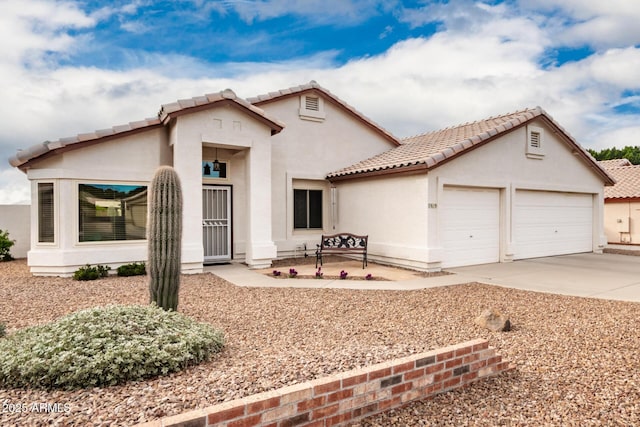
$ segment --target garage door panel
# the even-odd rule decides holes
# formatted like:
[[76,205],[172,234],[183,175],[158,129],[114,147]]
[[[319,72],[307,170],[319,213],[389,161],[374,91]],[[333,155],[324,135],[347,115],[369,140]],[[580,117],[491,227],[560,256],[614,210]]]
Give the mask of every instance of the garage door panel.
[[499,190],[491,189],[478,189],[458,187],[446,187],[443,193],[441,220],[442,243],[444,250],[442,266],[449,267],[497,262],[499,261]]
[[531,191],[520,190],[516,192],[514,223],[514,237],[517,249],[515,255],[515,259],[522,259],[538,257],[560,255],[592,251],[593,200],[590,194]]

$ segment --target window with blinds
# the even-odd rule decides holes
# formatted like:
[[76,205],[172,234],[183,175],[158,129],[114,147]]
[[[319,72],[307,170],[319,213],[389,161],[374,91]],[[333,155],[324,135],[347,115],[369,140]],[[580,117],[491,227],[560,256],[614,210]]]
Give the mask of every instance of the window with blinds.
[[141,185],[97,184],[79,184],[78,190],[79,202],[79,242],[113,241],[146,240],[147,204],[147,187]]
[[54,183],[37,183],[38,193],[38,243],[54,243],[55,239],[54,196]]

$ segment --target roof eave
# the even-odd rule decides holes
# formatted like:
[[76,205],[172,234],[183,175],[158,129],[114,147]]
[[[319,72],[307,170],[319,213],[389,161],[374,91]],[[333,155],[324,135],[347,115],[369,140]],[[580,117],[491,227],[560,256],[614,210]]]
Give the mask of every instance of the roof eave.
[[284,130],[285,124],[275,119],[268,118],[267,116],[258,112],[253,109],[243,105],[234,99],[223,98],[206,104],[197,105],[180,109],[175,111],[168,112],[161,109],[158,114],[160,119],[165,126],[167,124],[173,119],[181,116],[222,106],[229,106],[242,111],[258,121],[270,127],[272,136]]
[[[9,159],[9,163],[14,167],[18,167],[25,174],[34,162],[44,160],[54,155],[58,155],[63,153],[90,146],[107,141],[137,134],[163,127],[162,123],[155,123],[146,126],[133,129],[126,131],[89,139],[75,141],[71,141],[67,143],[61,141],[51,142],[47,141],[41,144],[34,146],[29,149],[39,147],[40,145],[44,146],[48,149],[36,152],[35,156],[29,158],[23,161],[20,160],[19,155],[15,155]],[[54,148],[51,146],[58,146]],[[33,152],[29,154],[35,154]]]
[[429,168],[425,163],[420,163],[404,166],[400,166],[384,168],[337,175],[329,175],[325,178],[331,182],[344,181],[354,179],[365,178],[398,174],[411,174],[428,172]]

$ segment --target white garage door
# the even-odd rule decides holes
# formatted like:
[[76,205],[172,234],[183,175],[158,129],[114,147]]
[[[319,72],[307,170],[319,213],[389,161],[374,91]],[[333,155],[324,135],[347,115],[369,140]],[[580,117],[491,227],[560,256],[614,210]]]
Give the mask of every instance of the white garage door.
[[450,267],[499,262],[500,235],[499,226],[499,189],[479,189],[463,187],[445,187],[439,216],[444,250],[442,267]]
[[588,194],[534,191],[522,191],[516,191],[514,218],[514,239],[516,243],[516,251],[514,258],[519,259],[587,252],[592,252],[593,208],[592,195]]

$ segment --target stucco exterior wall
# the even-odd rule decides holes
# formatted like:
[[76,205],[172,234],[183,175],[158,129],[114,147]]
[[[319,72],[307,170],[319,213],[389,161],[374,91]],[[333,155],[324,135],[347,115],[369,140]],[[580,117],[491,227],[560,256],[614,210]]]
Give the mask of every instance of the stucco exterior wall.
[[9,239],[16,241],[10,250],[11,255],[15,258],[26,258],[30,247],[30,223],[29,218],[31,205],[0,205],[0,230],[9,232]]
[[[323,99],[325,118],[321,121],[305,120],[299,116],[300,96],[294,96],[259,106],[270,115],[286,123],[285,129],[279,134],[272,137],[272,202],[273,238],[278,247],[279,256],[300,255],[306,243],[308,254],[313,254],[322,234],[330,234],[336,232],[337,225],[332,217],[330,184],[324,179],[328,173],[383,152],[393,147],[393,143],[340,108]],[[295,184],[304,182],[310,188],[323,190],[323,206],[324,210],[322,230],[293,230],[293,191]]]
[[[582,158],[572,152],[571,148],[566,144],[541,120],[537,120],[530,124],[544,129],[543,145],[544,157],[540,159],[526,157],[527,127],[521,127],[499,138],[429,172],[429,190],[431,203],[438,203],[446,185],[486,187],[500,189],[501,261],[507,261],[517,257],[518,244],[513,235],[513,212],[519,190],[539,190],[561,192],[587,193],[593,196],[593,250],[597,252],[602,250],[606,242],[603,226],[603,184],[601,179]],[[431,233],[429,237],[429,246],[436,254],[441,245],[439,233]],[[430,220],[439,225],[438,209],[429,209]],[[437,226],[429,230],[440,230]]]
[[396,175],[367,179],[360,179],[337,182],[338,232],[348,232],[369,236],[368,251],[369,258],[387,264],[424,269],[428,269],[429,250],[428,245],[428,182],[426,174],[404,176]]
[[640,245],[640,202],[636,201],[631,202],[626,201],[606,202],[604,205],[604,227],[608,243],[620,243]]

